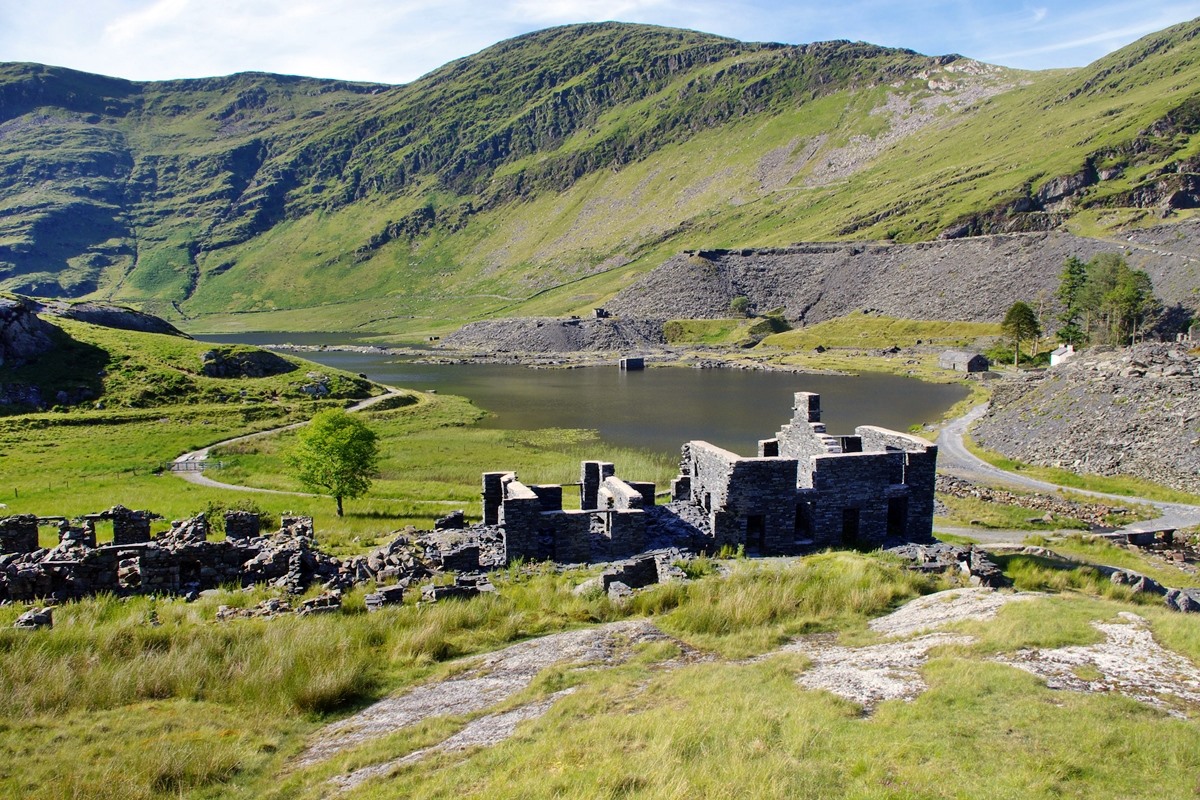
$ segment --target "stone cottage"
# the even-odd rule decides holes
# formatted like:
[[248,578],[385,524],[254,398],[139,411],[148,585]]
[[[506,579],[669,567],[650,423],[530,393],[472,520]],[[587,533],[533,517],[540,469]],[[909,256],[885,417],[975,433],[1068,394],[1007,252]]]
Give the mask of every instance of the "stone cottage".
[[982,354],[959,350],[945,350],[939,357],[938,363],[940,368],[969,373],[988,371],[990,364],[986,356]]
[[761,554],[788,554],[821,547],[877,545],[888,539],[924,540],[931,538],[937,446],[918,437],[873,426],[859,426],[852,435],[830,436],[821,422],[820,396],[801,391],[795,395],[793,419],[774,438],[760,441],[758,457],[745,458],[701,440],[684,444],[680,475],[672,485],[673,499],[698,505],[707,517],[714,548],[744,546],[747,552]]
[[802,391],[795,395],[793,419],[771,439],[760,441],[757,457],[744,457],[701,440],[682,446],[681,473],[672,483],[671,503],[656,506],[654,484],[619,479],[611,462],[583,461],[579,485],[580,508],[564,510],[562,485],[525,485],[512,471],[483,474],[483,525],[502,528],[506,559],[545,558],[572,563],[628,556],[646,548],[649,527],[689,529],[692,545],[704,549],[744,547],[747,553],[762,555],[792,554],[825,547],[878,545],[889,539],[923,541],[931,539],[937,447],[921,438],[872,426],[859,426],[852,435],[830,436],[821,422],[820,396]]

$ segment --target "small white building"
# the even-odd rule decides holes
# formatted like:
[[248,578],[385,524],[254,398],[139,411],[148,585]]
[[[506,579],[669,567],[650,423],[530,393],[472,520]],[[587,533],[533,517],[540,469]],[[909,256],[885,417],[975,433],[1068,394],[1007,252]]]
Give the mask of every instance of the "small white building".
[[1051,352],[1050,359],[1050,365],[1055,366],[1067,360],[1077,354],[1072,344],[1065,344]]

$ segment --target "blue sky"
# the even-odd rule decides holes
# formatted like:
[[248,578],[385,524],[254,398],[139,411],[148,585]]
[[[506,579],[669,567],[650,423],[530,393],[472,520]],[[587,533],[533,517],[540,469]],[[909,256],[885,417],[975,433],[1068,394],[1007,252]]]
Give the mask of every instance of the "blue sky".
[[406,82],[444,63],[515,35],[558,24],[611,19],[691,28],[746,40],[800,43],[833,39],[860,40],[932,54],[957,53],[1001,65],[1030,69],[1081,66],[1148,33],[1200,16],[1200,0],[1073,0],[1069,2],[942,0],[927,2],[887,2],[883,0],[735,0],[731,2],[681,2],[671,0],[495,0],[486,3],[460,0],[0,0],[0,61],[33,61],[139,80],[210,76],[252,70],[391,83]]

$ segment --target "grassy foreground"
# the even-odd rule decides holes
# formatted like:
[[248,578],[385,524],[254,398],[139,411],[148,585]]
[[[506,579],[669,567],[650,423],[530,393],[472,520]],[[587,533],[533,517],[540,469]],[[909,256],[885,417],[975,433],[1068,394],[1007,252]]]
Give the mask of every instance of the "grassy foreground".
[[1085,584],[1065,596],[1007,606],[995,620],[966,625],[976,644],[937,648],[922,675],[930,688],[913,702],[887,701],[866,719],[852,703],[796,685],[807,660],[771,651],[793,634],[836,631],[853,645],[873,641],[863,623],[912,597],[947,585],[909,572],[879,556],[832,552],[795,561],[734,562],[732,575],[652,588],[624,607],[569,591],[584,575],[515,570],[495,576],[500,595],[428,607],[402,606],[367,616],[356,592],[340,613],[325,617],[213,622],[217,604],[249,604],[263,594],[226,593],[188,605],[176,601],[93,599],[60,607],[53,630],[28,634],[7,628],[21,607],[0,608],[0,766],[0,795],[34,798],[312,798],[330,796],[329,778],[361,766],[382,763],[442,740],[479,715],[435,717],[306,769],[290,763],[322,725],[402,687],[457,671],[453,658],[574,626],[647,615],[673,636],[714,656],[710,661],[665,668],[680,650],[670,643],[650,646],[622,667],[546,670],[518,699],[525,703],[574,686],[543,718],[519,726],[516,736],[493,748],[432,756],[362,785],[347,797],[859,797],[866,798],[1185,797],[1194,793],[1200,754],[1196,725],[1119,696],[1050,691],[1036,678],[989,659],[1022,648],[1094,643],[1100,634],[1089,624],[1128,609],[1148,619],[1160,643],[1200,660],[1200,627],[1194,619],[1141,604],[1101,599]]

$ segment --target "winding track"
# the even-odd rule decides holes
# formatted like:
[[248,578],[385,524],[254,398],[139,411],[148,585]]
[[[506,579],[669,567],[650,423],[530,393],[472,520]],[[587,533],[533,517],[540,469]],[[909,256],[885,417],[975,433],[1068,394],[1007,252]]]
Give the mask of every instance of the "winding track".
[[[225,490],[296,496],[315,497],[320,495],[308,493],[253,487],[219,482],[204,476],[201,466],[196,469],[175,469],[174,465],[207,461],[210,449],[274,434],[308,425],[308,420],[265,430],[216,442],[200,449],[184,453],[173,460],[171,472],[184,480],[197,485]],[[357,412],[371,407],[389,398],[404,394],[400,389],[382,384],[375,384],[386,389],[385,393],[358,402],[348,408],[349,412]]]
[[[1145,498],[1116,495],[1062,486],[1002,470],[987,463],[970,452],[965,446],[964,436],[969,426],[987,412],[988,404],[984,402],[944,426],[938,439],[938,471],[980,483],[1005,485],[1020,489],[1052,493],[1062,490],[1110,501],[1142,503],[1156,508],[1160,516],[1147,521],[1130,523],[1118,530],[1131,533],[1200,525],[1200,506],[1156,501]],[[978,539],[990,540],[997,536],[1014,537],[1018,541],[1028,535],[1028,531],[980,531],[973,529],[955,529],[947,532],[959,533]]]
[[[938,441],[938,471],[980,483],[1004,485],[1019,489],[1053,494],[1061,490],[1109,501],[1136,502],[1152,506],[1159,511],[1159,516],[1151,520],[1131,523],[1118,530],[1130,533],[1200,525],[1200,506],[1156,501],[1145,498],[1116,495],[1062,486],[999,469],[972,454],[965,446],[964,437],[968,427],[987,412],[988,404],[984,402],[943,426]],[[225,490],[297,496],[318,496],[307,493],[253,487],[224,483],[208,478],[199,470],[173,470],[173,474],[193,484]],[[174,464],[206,461],[210,449],[298,428],[308,423],[300,422],[228,439],[183,454],[174,459]],[[1029,531],[942,527],[938,529],[989,543],[1022,541]],[[404,392],[395,387],[378,384],[386,389],[386,393],[358,402],[347,409],[352,412],[360,411]]]

